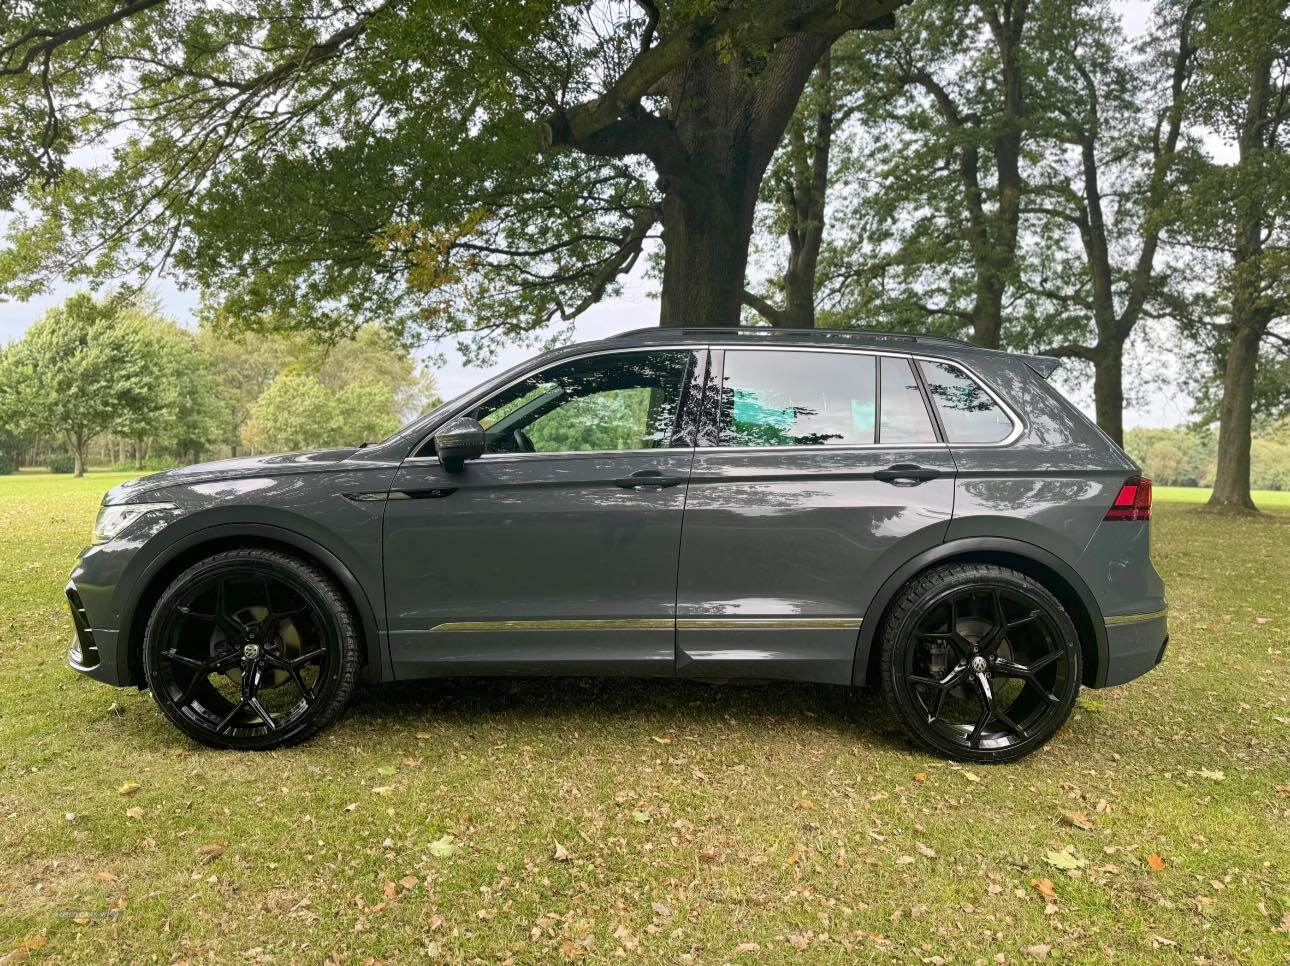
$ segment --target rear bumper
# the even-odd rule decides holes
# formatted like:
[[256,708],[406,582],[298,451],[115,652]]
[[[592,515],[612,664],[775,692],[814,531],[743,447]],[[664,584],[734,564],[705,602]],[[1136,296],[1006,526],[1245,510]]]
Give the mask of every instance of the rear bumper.
[[1163,608],[1157,611],[1109,617],[1105,619],[1108,650],[1105,673],[1100,675],[1095,687],[1107,687],[1122,684],[1143,675],[1158,665],[1163,659],[1168,642],[1167,612]]

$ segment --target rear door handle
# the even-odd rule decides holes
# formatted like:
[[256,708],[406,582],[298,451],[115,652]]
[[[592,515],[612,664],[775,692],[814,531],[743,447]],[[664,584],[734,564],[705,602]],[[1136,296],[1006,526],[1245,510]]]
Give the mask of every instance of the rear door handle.
[[896,464],[886,469],[875,471],[873,475],[874,479],[900,486],[916,486],[923,482],[937,478],[942,474],[938,469],[926,468],[913,464]]
[[684,482],[684,478],[676,476],[667,476],[656,470],[642,470],[627,477],[614,480],[615,485],[622,488],[641,490],[646,489],[661,489],[678,485]]

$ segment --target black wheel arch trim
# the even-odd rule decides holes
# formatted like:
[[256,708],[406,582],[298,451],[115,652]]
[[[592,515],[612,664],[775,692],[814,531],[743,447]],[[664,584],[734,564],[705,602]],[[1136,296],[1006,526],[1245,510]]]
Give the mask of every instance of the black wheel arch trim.
[[[1000,554],[1025,559],[1051,571],[1067,584],[1084,608],[1095,649],[1096,668],[1085,667],[1085,685],[1096,688],[1104,686],[1109,665],[1109,645],[1101,609],[1085,581],[1068,563],[1038,545],[1015,539],[990,537],[965,537],[943,543],[922,552],[907,561],[884,581],[867,606],[858,637],[851,682],[858,687],[867,683],[874,653],[874,643],[879,634],[887,610],[901,589],[909,579],[932,566],[978,555]],[[1078,629],[1082,629],[1079,615],[1071,615]]]
[[348,566],[333,552],[309,537],[287,528],[265,523],[223,523],[204,527],[188,533],[169,543],[146,563],[142,570],[131,578],[129,594],[121,605],[118,635],[118,661],[123,672],[120,679],[143,686],[141,654],[135,654],[135,631],[146,625],[148,615],[139,613],[139,606],[159,573],[178,558],[202,546],[228,543],[239,539],[268,542],[296,550],[317,562],[340,585],[354,605],[363,631],[366,662],[363,678],[372,681],[393,680],[390,658],[381,633],[376,611],[367,592]]

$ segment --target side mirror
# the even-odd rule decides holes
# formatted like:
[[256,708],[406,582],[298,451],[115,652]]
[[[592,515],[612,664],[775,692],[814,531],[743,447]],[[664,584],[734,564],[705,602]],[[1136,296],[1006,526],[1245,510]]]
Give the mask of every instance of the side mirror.
[[481,424],[473,418],[462,416],[451,420],[439,428],[433,435],[436,455],[447,472],[461,472],[465,461],[477,458],[485,452],[485,431]]

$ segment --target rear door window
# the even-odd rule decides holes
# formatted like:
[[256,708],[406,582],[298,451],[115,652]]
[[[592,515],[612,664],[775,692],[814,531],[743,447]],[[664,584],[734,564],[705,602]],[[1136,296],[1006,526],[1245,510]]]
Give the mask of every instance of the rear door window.
[[881,379],[880,400],[881,418],[879,441],[885,445],[936,443],[936,435],[912,366],[908,359],[893,357],[880,357]]
[[725,355],[719,436],[720,446],[741,447],[874,444],[875,440],[876,394],[875,357],[856,353],[791,352],[728,350]]
[[950,444],[997,443],[1011,435],[1014,425],[1011,419],[982,386],[958,366],[945,362],[921,360],[919,364],[928,390]]

